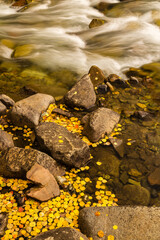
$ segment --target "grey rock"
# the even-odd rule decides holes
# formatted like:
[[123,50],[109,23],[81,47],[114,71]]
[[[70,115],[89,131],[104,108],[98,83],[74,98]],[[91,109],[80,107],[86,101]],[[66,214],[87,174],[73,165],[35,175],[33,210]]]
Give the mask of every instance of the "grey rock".
[[67,165],[71,166],[78,167],[82,166],[86,164],[90,157],[90,153],[89,146],[81,140],[81,138],[75,134],[74,134],[70,132],[65,128],[64,127],[52,122],[46,122],[36,127],[36,136],[39,143],[39,144],[43,150],[48,151],[50,152],[53,158]]
[[31,239],[34,240],[83,240],[81,239],[86,240],[88,240],[88,238],[80,232],[72,228],[68,227],[62,227],[64,228],[53,229],[55,230],[50,230],[46,232],[42,233],[39,235]]
[[[96,235],[100,230],[104,232],[104,236],[101,240],[107,240],[109,235],[113,235],[115,240],[125,240],[123,239],[132,240],[151,240],[149,239],[155,240],[159,240],[160,232],[160,207],[146,207],[138,206],[134,207],[128,206],[120,206],[116,207],[93,207],[85,208],[80,211],[79,218],[79,225],[82,233],[88,236],[86,237],[91,237],[95,240],[101,239]],[[100,216],[95,216],[95,212],[100,212]],[[114,224],[119,228],[113,229]]]
[[5,113],[7,109],[5,105],[1,102],[0,103],[0,115],[4,114]]
[[8,96],[4,94],[0,94],[0,100],[7,108],[12,107],[15,103],[13,99],[12,99]]
[[78,107],[88,109],[94,106],[96,101],[96,94],[95,94],[93,85],[89,76],[90,75],[84,75],[72,88],[65,96],[64,99],[66,103],[66,105],[68,105],[72,107]]
[[26,176],[26,172],[28,172],[35,163],[39,164],[50,171],[50,173],[56,177],[56,176],[63,175],[65,172],[65,168],[60,165],[52,158],[46,154],[36,150],[32,149],[25,149],[21,148],[16,147],[8,149],[4,152],[1,158],[0,170],[0,174],[4,176],[4,177],[15,178],[25,178]]
[[146,188],[136,185],[132,185],[128,184],[123,187],[123,194],[126,198],[126,205],[141,205],[148,206],[150,201],[150,193]]
[[56,180],[54,177],[48,170],[41,166],[37,163],[35,163],[32,167],[27,173],[26,175],[27,179],[37,184],[40,184],[40,186],[35,187],[31,188],[27,194],[28,196],[40,201],[47,201],[52,198],[59,195],[60,194],[60,190]]
[[115,126],[119,121],[120,119],[120,115],[112,110],[107,108],[102,108],[104,107],[100,108],[99,108],[91,113],[89,118],[84,127],[84,129],[83,134],[86,135],[89,139],[89,140],[93,142],[97,142],[103,135],[107,133],[109,135],[112,131]]
[[0,151],[3,151],[7,149],[8,148],[14,147],[14,143],[12,139],[12,135],[0,129]]
[[12,121],[15,125],[22,126],[26,124],[26,125],[30,127],[34,127],[39,124],[39,120],[41,113],[47,109],[49,105],[50,104],[55,102],[54,98],[52,96],[45,94],[38,93],[31,96],[17,102],[15,104],[12,110],[11,111],[11,117]]
[[160,168],[156,168],[148,177],[148,181],[150,185],[160,185]]
[[6,213],[0,213],[0,236],[3,236],[5,232],[5,229],[7,226],[8,217]]

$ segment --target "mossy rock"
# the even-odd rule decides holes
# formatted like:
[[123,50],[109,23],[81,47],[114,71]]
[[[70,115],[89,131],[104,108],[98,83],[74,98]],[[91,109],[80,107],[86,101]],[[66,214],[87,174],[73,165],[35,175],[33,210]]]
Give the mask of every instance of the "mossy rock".
[[27,44],[25,45],[17,46],[12,54],[12,57],[15,58],[19,58],[29,56],[33,51],[34,50],[34,46],[31,44]]
[[14,49],[15,46],[15,42],[9,39],[2,39],[1,42],[2,44],[11,49]]
[[155,62],[153,63],[145,64],[141,67],[143,71],[144,70],[151,72],[160,72],[160,62]]
[[89,28],[93,28],[98,27],[106,23],[106,21],[102,19],[92,19],[92,20],[89,25]]

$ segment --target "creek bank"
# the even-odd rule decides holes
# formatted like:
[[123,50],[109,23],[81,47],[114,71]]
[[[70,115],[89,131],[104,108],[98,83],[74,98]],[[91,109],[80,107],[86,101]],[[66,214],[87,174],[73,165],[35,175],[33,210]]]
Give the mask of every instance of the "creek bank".
[[[95,106],[91,108],[73,105],[65,106],[64,101],[67,105],[66,97],[55,103],[52,98],[52,104],[46,103],[50,106],[40,109],[34,104],[33,113],[38,110],[37,117],[38,124],[32,124],[34,135],[32,142],[33,149],[24,149],[16,146],[16,141],[14,141],[15,147],[9,148],[3,151],[1,158],[3,161],[1,168],[5,167],[7,170],[5,176],[10,177],[12,176],[25,178],[36,162],[51,172],[50,168],[52,164],[57,166],[61,160],[60,168],[64,164],[71,165],[79,168],[84,166],[88,163],[90,167],[87,174],[83,171],[79,176],[92,180],[86,185],[86,189],[82,186],[86,191],[86,200],[96,192],[96,199],[101,203],[101,191],[112,192],[116,193],[119,199],[119,204],[142,205],[154,205],[159,206],[160,198],[158,184],[153,184],[148,180],[148,176],[153,173],[159,165],[158,157],[159,155],[159,106],[156,100],[150,97],[155,91],[154,86],[159,83],[153,81],[148,75],[144,76],[133,74],[133,68],[127,73],[131,77],[124,82],[116,75],[105,76],[101,70],[95,66],[91,66],[90,73],[91,84],[93,84],[92,90],[94,89],[96,96]],[[110,120],[110,114],[105,127],[100,122],[95,143],[88,140],[84,134],[83,128],[88,121],[93,113],[101,111],[105,112],[106,108],[117,117],[113,124]],[[38,180],[39,173],[32,178],[34,184],[41,183],[40,195],[37,199],[43,201],[46,191],[46,183]],[[28,111],[32,103],[27,99],[33,99],[38,95],[36,94],[24,100],[26,105],[20,104],[19,118],[23,118],[24,106]],[[24,124],[28,125],[28,119],[24,117],[23,122],[24,132],[27,136],[27,128]],[[13,110],[7,110],[7,116],[2,118],[5,122],[11,114]],[[99,85],[103,86],[107,86],[107,91],[98,91]],[[70,182],[66,190],[75,192]],[[72,145],[76,144],[78,140],[78,153]],[[30,189],[32,198],[37,190]],[[34,123],[34,114],[31,114],[30,122]],[[6,123],[1,126],[6,133],[7,128]],[[13,166],[13,173],[7,172]],[[89,159],[90,151],[94,158]],[[133,82],[133,76],[139,80]],[[18,125],[20,121],[15,119],[15,123]],[[63,187],[63,181],[60,182],[60,188]],[[77,88],[77,95],[82,91]],[[108,121],[111,125],[108,132]],[[57,179],[62,180],[57,173]],[[106,201],[108,205],[112,200]],[[10,128],[15,130],[15,125]],[[71,135],[73,140],[68,140]],[[84,90],[82,94],[88,94]],[[101,113],[98,119],[102,119]],[[9,119],[8,125],[12,125]],[[70,126],[72,121],[74,128]],[[101,132],[101,126],[105,129]],[[11,153],[10,158],[6,156]],[[4,175],[5,170],[1,169]],[[86,152],[83,151],[83,145]],[[43,197],[40,196],[43,191]],[[52,174],[56,177],[56,173]],[[12,107],[14,108],[17,103]],[[58,111],[53,109],[59,109]],[[38,160],[41,154],[40,160]]]

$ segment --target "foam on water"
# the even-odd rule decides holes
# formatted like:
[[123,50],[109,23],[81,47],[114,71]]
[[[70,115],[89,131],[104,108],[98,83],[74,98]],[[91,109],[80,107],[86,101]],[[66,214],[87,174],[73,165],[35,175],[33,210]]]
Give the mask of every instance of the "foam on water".
[[[93,0],[47,0],[32,6],[22,13],[0,2],[0,7],[4,10],[0,12],[1,23],[0,28],[0,35],[1,39],[12,39],[17,45],[30,44],[34,45],[35,50],[28,58],[41,66],[53,69],[61,67],[71,69],[81,73],[87,72],[90,66],[94,64],[105,70],[109,73],[121,73],[122,69],[132,66],[137,67],[145,63],[160,60],[160,28],[154,24],[152,15],[154,10],[160,10],[160,1],[131,1],[127,3],[121,3],[120,9],[127,9],[128,14],[115,18],[105,16],[92,6],[101,1]],[[89,29],[88,25],[93,18],[105,19],[107,23],[97,28]],[[5,58],[11,58],[12,50],[1,44],[0,47],[0,55]],[[104,1],[114,3],[119,1],[109,0]],[[139,9],[139,14],[136,13]]]

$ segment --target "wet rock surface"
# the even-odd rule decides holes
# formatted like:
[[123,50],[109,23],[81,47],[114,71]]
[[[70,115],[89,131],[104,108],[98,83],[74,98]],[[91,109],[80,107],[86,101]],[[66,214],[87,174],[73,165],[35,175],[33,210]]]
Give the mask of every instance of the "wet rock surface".
[[12,135],[8,134],[8,133],[0,129],[0,151],[3,151],[7,149],[8,148],[14,147],[14,143],[12,139]]
[[120,115],[112,110],[107,108],[98,108],[98,109],[94,111],[90,114],[88,119],[84,127],[84,129],[83,134],[87,136],[91,142],[97,142],[103,135],[107,133],[109,135],[112,131],[115,126],[119,121],[120,119]]
[[65,239],[71,240],[75,240],[79,239],[81,240],[85,239],[83,240],[88,240],[88,238],[80,232],[72,228],[66,227],[62,228],[56,229],[55,230],[51,230],[47,232],[43,233],[38,236],[37,235],[34,239],[33,237],[32,240],[67,240]]
[[17,102],[16,103],[12,109],[10,115],[11,113],[11,118],[13,123],[19,126],[22,126],[26,124],[30,127],[33,127],[39,124],[39,120],[41,112],[46,110],[50,104],[55,102],[54,98],[51,96],[50,95],[37,93],[29,97],[24,99]]
[[54,158],[59,161],[67,165],[72,166],[79,167],[85,165],[88,161],[90,157],[90,153],[89,146],[81,140],[79,136],[70,132],[65,128],[55,123],[43,123],[37,127],[36,130],[36,136],[39,143],[42,149],[43,149],[50,152],[53,157]]
[[87,235],[87,237],[91,237],[96,240],[100,239],[97,235],[99,231],[103,231],[104,235],[101,239],[106,239],[110,236],[114,236],[114,239],[122,240],[126,239],[131,240],[136,239],[141,240],[145,239],[148,240],[152,239],[153,240],[158,240],[160,234],[159,221],[160,213],[160,209],[156,207],[136,207],[123,206],[119,207],[105,207],[85,208],[80,211],[79,219],[79,223],[82,233]]
[[46,154],[36,150],[32,149],[25,149],[16,147],[8,149],[4,152],[1,158],[0,173],[2,175],[5,177],[16,178],[20,178],[24,179],[26,176],[26,172],[28,172],[32,166],[36,163],[40,164],[42,166],[50,171],[50,173],[54,175],[55,177],[59,175],[63,175],[65,171],[64,172],[64,168],[60,165],[52,158]]
[[80,79],[64,97],[66,104],[72,107],[78,107],[88,109],[94,106],[96,101],[96,94],[95,94],[93,85],[89,76],[90,75],[86,75]]

